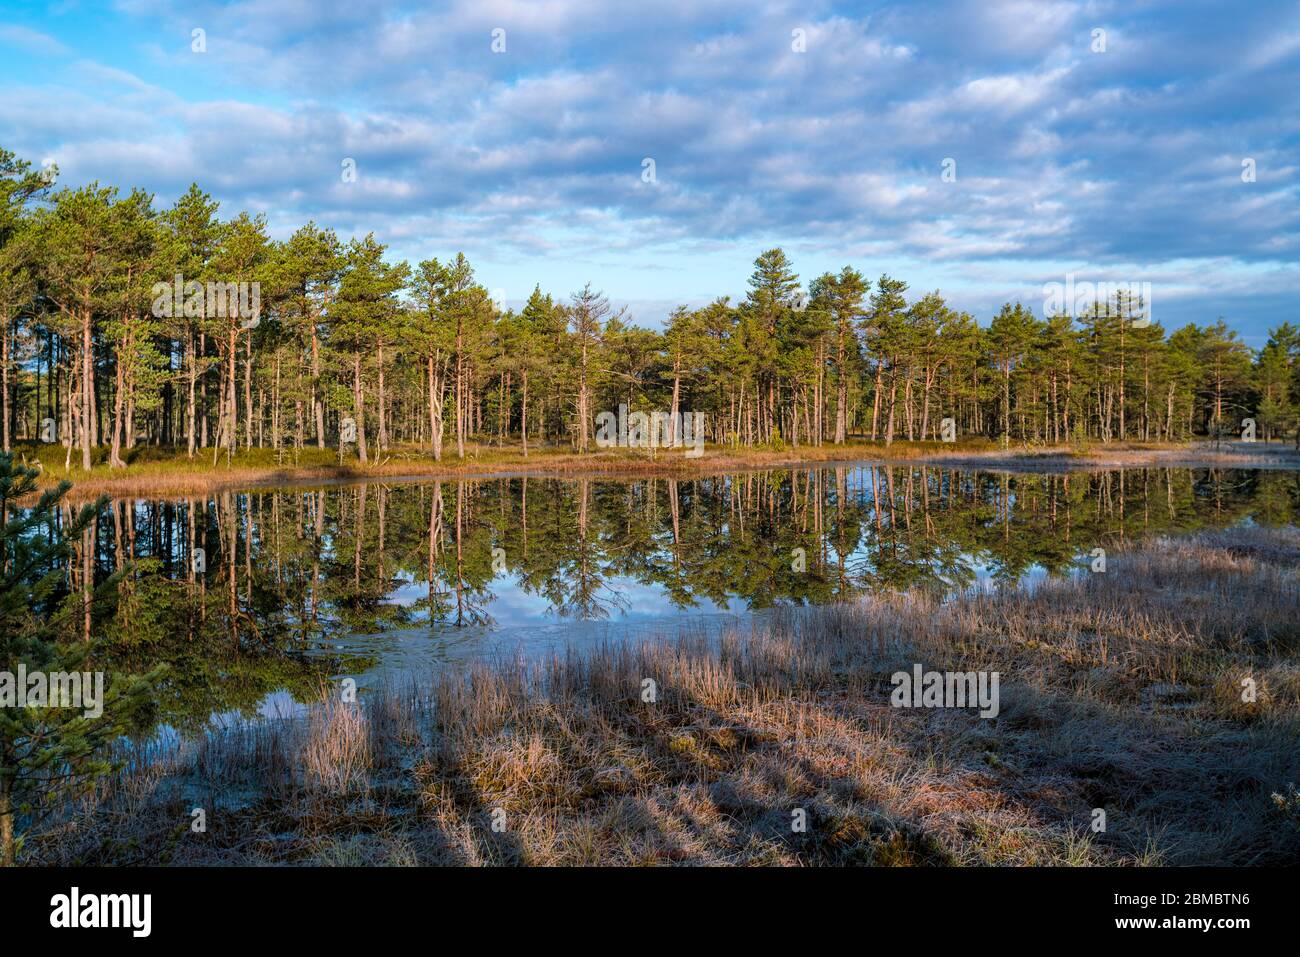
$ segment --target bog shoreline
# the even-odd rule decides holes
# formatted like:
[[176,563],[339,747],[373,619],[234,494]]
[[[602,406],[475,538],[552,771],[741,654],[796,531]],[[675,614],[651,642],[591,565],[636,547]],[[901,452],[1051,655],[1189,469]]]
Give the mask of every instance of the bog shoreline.
[[211,450],[203,450],[190,460],[182,452],[163,457],[154,450],[142,450],[139,460],[114,471],[100,464],[87,471],[50,462],[50,454],[35,457],[43,466],[42,487],[51,487],[65,479],[73,483],[72,497],[82,500],[100,495],[115,497],[181,496],[292,487],[306,488],[372,482],[391,484],[431,481],[471,481],[533,477],[632,479],[644,477],[689,478],[707,474],[799,467],[834,468],[906,464],[990,471],[1057,473],[1146,467],[1300,469],[1300,454],[1290,443],[1200,442],[1182,444],[1126,443],[1003,448],[989,441],[952,445],[935,442],[864,442],[780,449],[734,449],[712,447],[696,458],[677,450],[647,451],[620,449],[581,453],[552,448],[532,451],[526,458],[518,447],[475,446],[462,460],[447,456],[436,462],[427,450],[401,447],[371,463],[321,461],[337,456],[329,450],[305,449],[298,464],[281,464],[271,450],[257,449],[239,453],[230,464],[210,464]]

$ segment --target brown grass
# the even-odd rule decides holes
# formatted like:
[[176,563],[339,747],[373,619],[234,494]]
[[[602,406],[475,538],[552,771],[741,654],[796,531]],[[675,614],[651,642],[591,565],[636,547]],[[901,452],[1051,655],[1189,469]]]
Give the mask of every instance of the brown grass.
[[633,478],[646,475],[691,476],[718,472],[840,462],[866,463],[896,461],[983,468],[1045,471],[1119,467],[1219,465],[1243,467],[1300,468],[1300,455],[1283,443],[1196,443],[1187,445],[1124,443],[1053,446],[1016,445],[1005,449],[985,439],[970,439],[954,445],[935,442],[866,442],[778,449],[709,447],[700,458],[688,458],[682,450],[602,449],[580,455],[567,447],[534,448],[526,459],[517,445],[471,444],[463,461],[449,454],[436,463],[425,449],[403,445],[364,467],[352,457],[341,464],[335,450],[303,449],[296,458],[291,450],[282,456],[269,449],[242,450],[227,467],[224,456],[213,467],[210,450],[201,450],[192,461],[183,454],[148,448],[135,450],[131,464],[115,471],[100,463],[88,470],[63,468],[63,450],[57,446],[21,446],[17,452],[23,460],[43,463],[45,486],[66,479],[75,483],[71,495],[80,499],[99,495],[142,496],[183,495],[293,485],[309,486],[382,479],[386,482],[478,478],[509,475],[548,475],[562,477],[578,473],[609,478]]
[[[504,447],[472,443],[462,461],[448,451],[441,462],[434,461],[426,448],[400,446],[364,466],[351,456],[341,463],[336,451],[305,449],[296,457],[289,451],[282,457],[267,448],[239,452],[228,467],[224,455],[214,467],[210,450],[202,450],[194,457],[146,448],[127,467],[115,471],[100,463],[85,471],[76,466],[64,470],[62,449],[56,446],[27,447],[18,451],[23,460],[43,463],[42,485],[52,485],[63,479],[74,482],[73,496],[84,498],[102,494],[144,496],[200,494],[265,487],[306,486],[382,479],[387,482],[468,479],[507,475],[548,475],[562,477],[579,473],[610,478],[632,478],[645,475],[696,475],[744,468],[771,468],[816,462],[857,461],[865,457],[880,458],[888,451],[882,443],[856,443],[840,446],[732,449],[711,446],[698,458],[687,457],[682,449],[662,450],[601,449],[582,454],[565,447],[532,448],[526,458],[517,444]],[[890,458],[913,458],[939,443],[916,443],[911,449],[895,444]],[[979,443],[958,447],[957,454],[976,454],[989,444]]]
[[[355,706],[328,701],[305,717],[239,725],[181,745],[158,746],[28,844],[29,860],[40,863],[433,864],[627,865],[632,864],[1274,864],[1300,861],[1300,826],[1289,782],[1300,780],[1300,531],[1241,528],[1182,540],[1164,540],[1110,561],[1109,571],[1023,590],[973,594],[943,603],[917,595],[885,596],[848,605],[779,613],[747,631],[640,644],[614,644],[532,665],[505,660],[366,695]],[[888,675],[915,662],[937,670],[997,670],[1001,675],[1001,714],[982,720],[973,709],[893,709]],[[207,833],[189,831],[194,807],[207,808]],[[1094,807],[1107,811],[1105,833],[1089,829]],[[657,701],[641,700],[646,678],[656,681]],[[807,831],[790,829],[797,808],[806,813]],[[1255,701],[1242,700],[1243,678],[1255,681]]]

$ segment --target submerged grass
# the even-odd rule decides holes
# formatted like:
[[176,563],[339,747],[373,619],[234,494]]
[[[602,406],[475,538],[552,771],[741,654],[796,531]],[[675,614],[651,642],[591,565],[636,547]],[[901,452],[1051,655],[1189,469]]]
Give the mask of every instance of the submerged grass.
[[[1245,528],[1161,541],[1112,560],[1108,571],[1022,590],[977,592],[945,602],[910,593],[782,613],[743,632],[604,647],[535,664],[501,661],[340,702],[335,693],[307,715],[217,729],[198,741],[157,745],[27,843],[29,862],[52,864],[341,864],[708,865],[1275,864],[1299,862],[1300,698],[1300,530]],[[928,669],[1001,673],[1001,712],[985,720],[974,710],[891,708],[889,676],[916,662]],[[191,830],[193,809],[206,809],[206,833]],[[1093,831],[1094,809],[1105,810],[1106,830]],[[791,830],[797,810],[807,830]]]

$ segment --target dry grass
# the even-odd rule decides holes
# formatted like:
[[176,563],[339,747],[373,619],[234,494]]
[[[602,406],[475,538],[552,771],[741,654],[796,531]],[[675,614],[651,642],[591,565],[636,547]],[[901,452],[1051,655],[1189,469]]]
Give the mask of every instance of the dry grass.
[[[433,864],[629,865],[634,864],[1274,864],[1300,861],[1300,820],[1288,782],[1300,780],[1300,531],[1244,528],[1163,542],[1111,560],[1108,572],[1019,591],[979,593],[942,603],[911,594],[781,614],[747,632],[603,648],[534,665],[503,661],[366,696],[356,705],[326,703],[308,716],[229,728],[195,742],[157,748],[28,845],[29,860],[42,863]],[[1001,714],[984,720],[972,709],[893,709],[888,675],[917,662],[937,670],[997,670],[1001,675]],[[189,831],[194,807],[207,808],[207,833]],[[1105,833],[1089,829],[1094,807],[1106,810]],[[807,831],[790,829],[795,809],[806,813]],[[646,678],[656,682],[656,701],[641,700]],[[1242,700],[1242,679],[1255,682],[1254,701]]]
[[268,448],[240,451],[228,467],[224,455],[214,467],[211,450],[201,450],[193,460],[180,453],[148,448],[136,449],[128,467],[112,471],[102,462],[85,472],[76,465],[65,471],[62,447],[21,445],[17,452],[27,461],[43,463],[45,485],[65,479],[75,482],[72,497],[85,498],[102,494],[140,496],[210,494],[227,490],[341,483],[380,479],[387,481],[478,478],[507,475],[586,475],[631,479],[643,475],[691,476],[718,472],[838,462],[870,463],[896,461],[970,467],[1043,471],[1125,467],[1219,465],[1241,467],[1300,468],[1300,454],[1283,443],[1197,443],[1188,445],[1125,443],[1048,446],[1016,445],[1005,449],[985,439],[970,439],[954,445],[935,442],[853,442],[840,446],[735,449],[713,446],[698,458],[688,458],[682,450],[603,449],[581,454],[564,447],[533,448],[526,458],[518,445],[471,444],[463,461],[449,452],[440,463],[433,461],[427,448],[399,446],[365,467],[353,458],[341,463],[336,450],[305,449],[280,455]]
[[200,450],[192,460],[182,452],[145,448],[136,450],[127,467],[115,470],[98,461],[90,470],[82,470],[76,462],[65,471],[62,447],[23,445],[18,452],[26,461],[41,461],[46,486],[65,479],[74,482],[73,497],[92,497],[101,494],[148,496],[211,493],[227,490],[364,481],[381,478],[386,481],[478,478],[502,475],[597,475],[610,478],[632,478],[644,475],[699,475],[734,469],[771,468],[818,462],[897,459],[918,459],[940,450],[959,455],[983,455],[996,448],[984,440],[973,440],[956,447],[939,443],[897,443],[888,448],[882,443],[857,442],[839,446],[735,449],[713,445],[698,457],[688,457],[683,449],[653,451],[615,448],[579,453],[568,446],[533,447],[526,458],[517,443],[500,447],[487,443],[469,443],[463,461],[445,449],[443,461],[435,462],[427,448],[401,445],[363,466],[352,454],[342,461],[335,450],[304,449],[297,453],[258,449],[240,451],[227,466],[224,452],[213,466],[212,450]]
[[1015,471],[1077,471],[1081,470],[1152,467],[1181,468],[1200,467],[1260,468],[1293,470],[1300,469],[1300,449],[1285,442],[1198,441],[1189,443],[1089,442],[1067,446],[1040,446],[1018,445],[1006,449],[968,448],[939,447],[932,443],[907,443],[908,447],[927,446],[907,453],[887,456],[918,459],[928,464],[965,466],[977,464],[982,468]]

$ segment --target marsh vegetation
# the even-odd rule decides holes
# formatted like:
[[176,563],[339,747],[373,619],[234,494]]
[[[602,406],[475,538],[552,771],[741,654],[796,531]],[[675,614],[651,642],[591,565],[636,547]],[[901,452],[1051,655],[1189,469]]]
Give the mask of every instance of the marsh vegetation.
[[[30,861],[72,863],[1274,863],[1295,859],[1296,697],[1300,474],[1291,471],[1159,468],[1055,474],[987,472],[900,464],[775,470],[677,478],[499,478],[393,485],[377,483],[106,503],[71,543],[60,602],[117,575],[117,602],[71,622],[68,641],[94,637],[99,662],[127,674],[167,664],[150,718],[119,751],[122,767],[83,802],[63,806],[26,841]],[[890,674],[913,667],[1001,673],[1002,707],[995,720],[961,709],[918,711],[890,707]],[[56,510],[37,534],[57,538],[72,513]],[[356,704],[339,693],[346,675],[362,685]],[[205,809],[207,831],[190,831],[194,808]],[[807,814],[807,831],[789,830],[794,808]],[[1096,548],[1109,556],[1104,574],[1089,565]],[[1108,815],[1104,833],[1089,828],[1096,808]],[[659,690],[653,704],[640,699],[647,677]]]
[[[501,661],[378,689],[349,706],[334,695],[296,719],[241,724],[188,741],[157,745],[31,844],[33,859],[48,863],[429,864],[1293,864],[1300,854],[1293,782],[1300,778],[1300,683],[1295,666],[1300,634],[1300,534],[1249,526],[1177,539],[1158,538],[1112,562],[1107,574],[1054,579],[1035,588],[976,592],[948,602],[920,592],[859,597],[849,604],[785,610],[758,625],[669,640],[612,644],[535,662]],[[993,720],[964,709],[913,710],[890,707],[890,674],[915,662],[938,668],[997,670],[1003,676],[1001,713]],[[191,811],[207,809],[207,832],[191,833]],[[797,808],[806,814],[806,831],[790,828]],[[658,685],[653,703],[642,694],[647,676]],[[1105,811],[1106,829],[1094,831],[1095,808]],[[1244,700],[1246,678],[1259,692]]]

